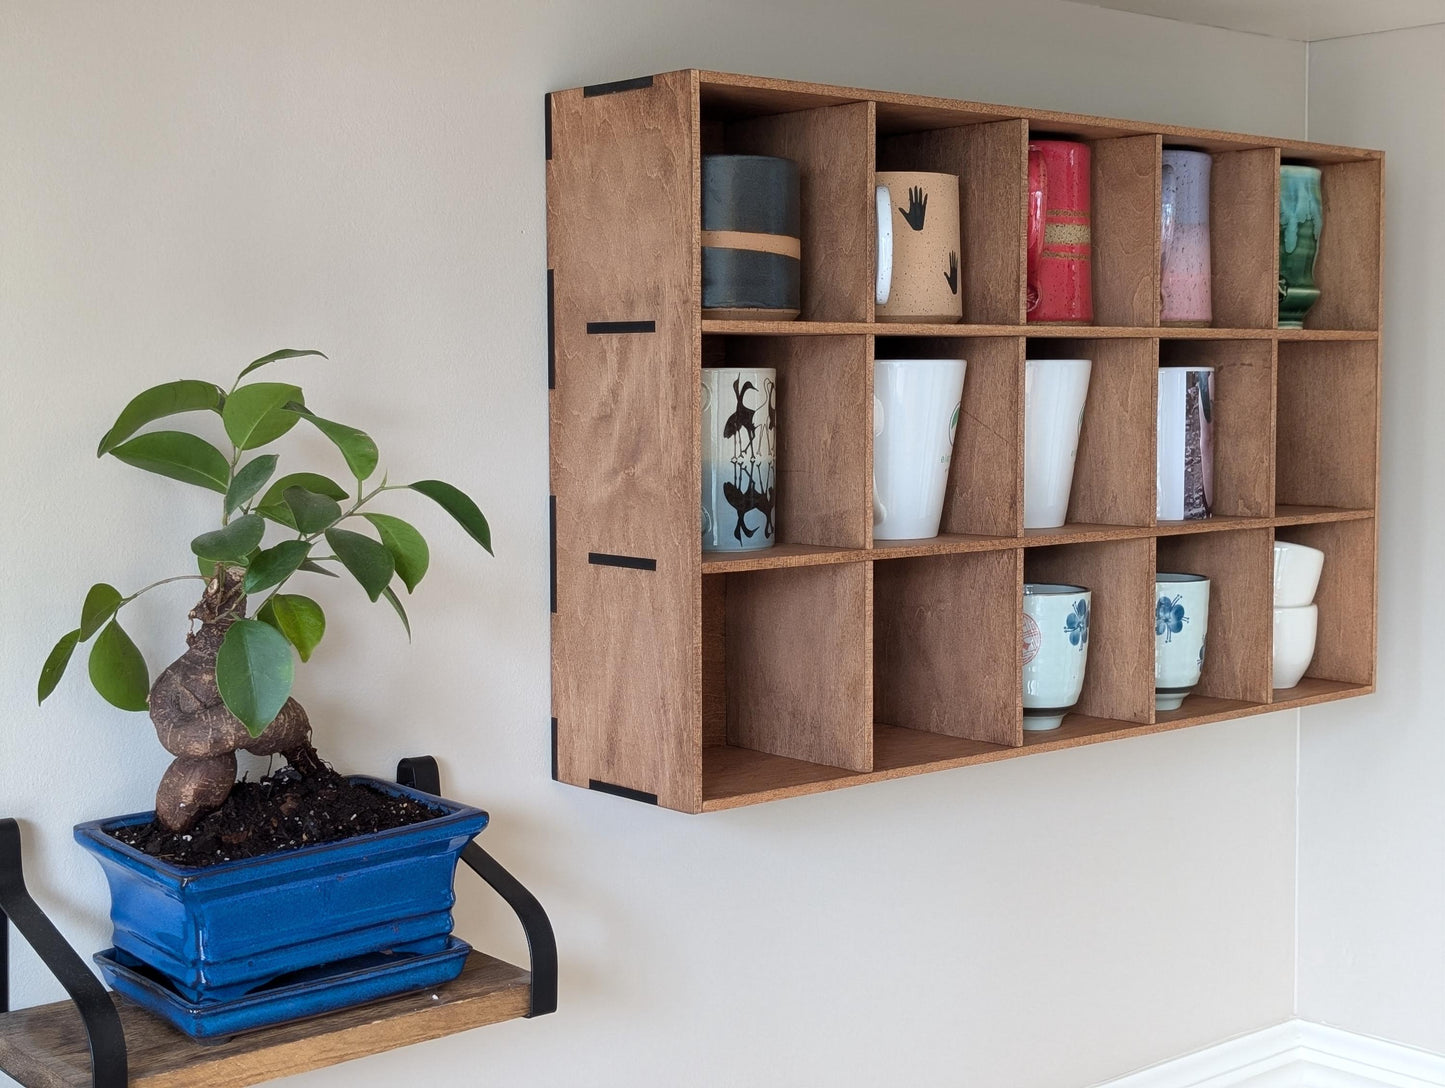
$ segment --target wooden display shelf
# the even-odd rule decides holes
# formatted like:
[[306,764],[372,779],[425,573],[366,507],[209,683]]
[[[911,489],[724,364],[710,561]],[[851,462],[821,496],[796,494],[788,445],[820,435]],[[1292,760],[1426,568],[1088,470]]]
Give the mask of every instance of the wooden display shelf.
[[[551,481],[555,502],[553,657],[555,778],[692,813],[1313,704],[1374,690],[1380,366],[1382,155],[1376,151],[924,97],[688,70],[548,96],[548,250],[551,298]],[[802,313],[792,322],[702,319],[700,307],[700,158],[714,152],[784,155],[800,164]],[[969,361],[939,537],[925,540],[872,539],[873,359],[902,354]],[[775,547],[753,553],[702,554],[697,546],[701,365],[775,367],[780,434]],[[960,176],[962,323],[911,325],[875,321],[873,193],[876,169],[939,170]],[[1084,139],[1092,145],[1095,326],[1041,326],[1025,321],[1027,145],[1032,133]],[[1020,705],[1020,595],[1025,577],[1067,579],[1095,589],[1095,622],[1082,701],[1057,732],[1025,734]],[[1079,354],[1094,359],[1067,522],[1061,529],[1023,530],[1023,394],[1029,358]],[[1201,147],[1212,154],[1213,328],[1159,325],[1159,173],[1164,146]],[[1212,365],[1216,369],[1215,517],[1202,521],[1156,522],[1154,417],[1159,365]],[[1187,567],[1214,579],[1208,658],[1200,684],[1177,712],[1153,711],[1153,574]],[[1301,330],[1277,329],[1278,171],[1282,160],[1320,165],[1328,224],[1315,274],[1323,295]],[[1325,549],[1319,648],[1305,681],[1285,693],[1270,690],[1272,542],[1277,536]]]
[[[481,953],[471,953],[460,977],[438,989],[407,994],[297,1023],[258,1031],[213,1044],[199,1044],[125,999],[112,994],[127,1042],[130,1088],[241,1088],[527,1015],[531,1000],[529,972]],[[92,1083],[91,1059],[83,1024],[73,1002],[66,1001],[0,1014],[0,1069],[26,1088],[88,1088]]]

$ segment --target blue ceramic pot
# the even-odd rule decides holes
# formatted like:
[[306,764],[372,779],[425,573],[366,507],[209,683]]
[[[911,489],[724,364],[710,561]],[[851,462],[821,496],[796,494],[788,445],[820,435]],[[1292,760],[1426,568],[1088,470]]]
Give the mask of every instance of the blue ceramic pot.
[[151,812],[77,825],[75,839],[96,856],[110,884],[115,948],[161,975],[176,992],[190,1002],[224,1001],[252,992],[278,976],[373,953],[398,952],[426,955],[445,951],[452,928],[453,879],[460,850],[487,824],[487,813],[380,779],[352,775],[348,781],[411,798],[445,811],[446,815],[425,822],[336,842],[200,868],[183,868],[157,860],[114,839],[108,832],[154,819]]

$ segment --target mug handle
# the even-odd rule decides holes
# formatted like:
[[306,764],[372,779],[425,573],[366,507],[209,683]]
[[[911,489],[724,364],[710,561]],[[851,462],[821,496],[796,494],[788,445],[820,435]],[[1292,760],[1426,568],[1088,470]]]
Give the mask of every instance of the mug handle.
[[875,286],[875,301],[877,305],[886,305],[890,298],[893,261],[892,202],[889,187],[878,185],[875,192],[877,223],[877,268]]
[[1042,257],[1044,242],[1044,229],[1047,176],[1045,161],[1042,151],[1031,144],[1028,150],[1027,256],[1026,276],[1029,280],[1028,309],[1032,310],[1037,305],[1038,297],[1036,286],[1032,281]]

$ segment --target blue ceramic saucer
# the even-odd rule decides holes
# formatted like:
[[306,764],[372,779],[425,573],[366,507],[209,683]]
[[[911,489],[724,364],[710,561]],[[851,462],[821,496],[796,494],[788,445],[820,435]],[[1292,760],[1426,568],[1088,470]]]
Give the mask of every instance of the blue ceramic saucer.
[[287,975],[257,991],[236,998],[200,1003],[190,1002],[174,991],[158,974],[125,953],[112,948],[94,955],[104,978],[114,990],[200,1042],[220,1042],[235,1034],[311,1017],[406,992],[430,988],[458,977],[472,948],[453,936],[442,951],[424,954],[374,953]]

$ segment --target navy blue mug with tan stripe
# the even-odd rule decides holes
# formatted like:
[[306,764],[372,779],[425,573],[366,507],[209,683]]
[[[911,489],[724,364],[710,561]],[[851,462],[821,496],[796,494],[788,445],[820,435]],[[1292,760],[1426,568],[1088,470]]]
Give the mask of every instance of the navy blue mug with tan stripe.
[[706,155],[702,165],[702,304],[704,317],[730,319],[789,320],[800,313],[800,178],[797,164],[789,159],[751,155]]

